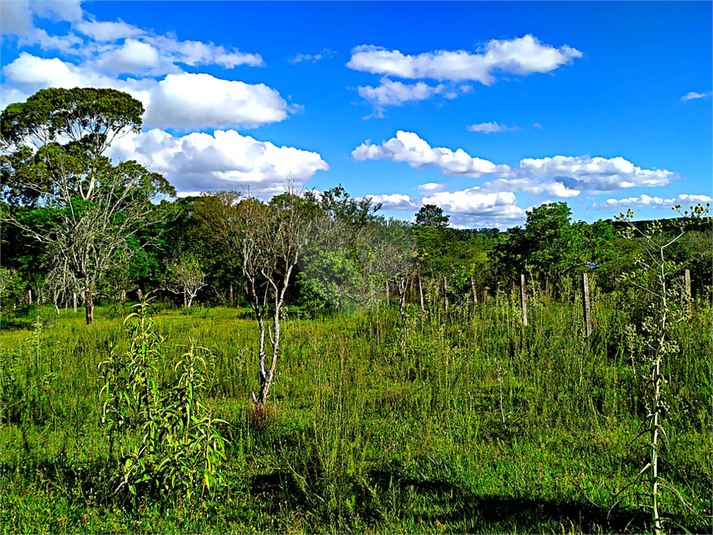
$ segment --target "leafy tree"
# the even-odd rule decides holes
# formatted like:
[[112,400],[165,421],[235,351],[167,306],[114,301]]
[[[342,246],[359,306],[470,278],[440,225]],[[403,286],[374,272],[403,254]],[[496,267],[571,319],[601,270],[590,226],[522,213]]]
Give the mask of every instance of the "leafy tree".
[[305,200],[312,205],[309,240],[303,251],[299,265],[300,271],[300,285],[307,295],[317,294],[330,305],[342,310],[346,310],[363,299],[364,280],[360,268],[357,251],[358,245],[371,225],[381,220],[377,213],[381,204],[373,204],[370,198],[352,199],[341,185],[318,194],[313,191],[305,191]]
[[0,142],[5,153],[2,157],[2,195],[4,200],[12,205],[51,207],[56,210],[56,217],[47,233],[24,223],[12,210],[5,214],[8,220],[44,246],[51,261],[50,271],[62,278],[80,280],[84,291],[87,325],[93,322],[94,296],[98,282],[107,271],[129,261],[130,239],[148,226],[164,221],[169,212],[155,208],[151,201],[160,194],[175,195],[175,190],[160,174],[150,172],[133,160],[114,165],[103,154],[116,137],[141,128],[142,104],[127,94],[109,89],[53,89],[40,90],[24,103],[11,104],[1,113]]
[[542,284],[545,292],[549,294],[554,286],[565,274],[578,267],[584,266],[596,249],[591,247],[584,230],[586,226],[582,223],[572,224],[571,219],[571,211],[565,202],[544,204],[529,211],[524,229],[515,227],[502,234],[493,251],[494,260],[502,270],[512,276],[528,271]]
[[414,225],[421,225],[438,228],[447,228],[450,217],[450,215],[444,214],[443,209],[433,204],[424,204],[415,215]]

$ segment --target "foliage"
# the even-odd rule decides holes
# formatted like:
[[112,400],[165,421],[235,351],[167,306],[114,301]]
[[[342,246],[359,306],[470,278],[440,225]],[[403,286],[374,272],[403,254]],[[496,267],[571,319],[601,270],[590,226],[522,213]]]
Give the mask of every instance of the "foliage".
[[666,391],[667,380],[664,370],[665,361],[675,358],[680,353],[680,347],[673,337],[673,325],[691,318],[691,296],[686,294],[681,266],[668,258],[668,249],[683,237],[687,225],[703,218],[709,213],[708,207],[698,205],[682,213],[680,205],[673,208],[683,217],[675,222],[679,232],[672,237],[665,234],[660,223],[653,222],[642,229],[633,224],[633,211],[618,215],[618,220],[628,223],[623,232],[624,237],[632,241],[635,235],[641,239],[644,253],[635,259],[635,270],[622,275],[621,280],[631,288],[629,298],[630,305],[627,309],[632,320],[627,324],[626,331],[634,365],[643,365],[642,379],[645,385],[645,398],[650,455],[650,460],[638,474],[649,474],[650,484],[649,496],[654,533],[661,534],[664,528],[664,520],[660,507],[660,488],[666,488],[681,496],[660,473],[660,439],[667,437],[664,420],[668,407]]
[[50,260],[49,272],[55,272],[53,281],[81,281],[86,298],[87,324],[93,321],[93,296],[99,279],[112,268],[128,262],[129,239],[146,227],[164,221],[168,214],[152,205],[150,201],[160,194],[175,194],[173,187],[159,174],[150,172],[132,160],[114,166],[103,154],[115,138],[129,131],[140,131],[143,106],[129,95],[110,89],[76,89],[43,89],[23,103],[9,105],[2,113],[1,141],[4,154],[0,158],[2,166],[2,194],[5,201],[16,205],[50,207],[57,211],[48,232],[42,232],[34,225],[28,225],[10,209],[3,212],[5,218],[43,246]]
[[414,221],[415,225],[421,225],[438,228],[447,228],[450,216],[445,214],[444,213],[442,208],[432,204],[424,204],[416,214]]
[[[179,379],[163,389],[157,372],[164,340],[155,332],[155,322],[148,316],[150,303],[144,300],[124,321],[131,344],[125,354],[118,354],[112,350],[101,366],[104,375],[102,425],[109,440],[111,453],[116,439],[123,439],[118,461],[118,469],[121,474],[117,492],[124,488],[134,495],[154,492],[168,496],[179,495],[190,501],[197,491],[202,499],[205,491],[212,492],[223,482],[220,467],[224,459],[224,439],[215,426],[223,421],[212,418],[203,401],[209,372],[210,352],[192,344],[174,366]],[[132,446],[125,444],[129,430],[136,430],[140,436],[138,443]]]

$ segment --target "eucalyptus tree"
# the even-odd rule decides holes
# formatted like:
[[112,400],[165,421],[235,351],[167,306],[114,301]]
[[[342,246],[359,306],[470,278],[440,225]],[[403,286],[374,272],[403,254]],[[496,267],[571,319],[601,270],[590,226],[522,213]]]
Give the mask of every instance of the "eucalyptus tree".
[[[168,211],[156,208],[151,202],[159,195],[175,195],[175,190],[160,174],[153,173],[132,160],[114,165],[104,154],[115,139],[130,132],[140,132],[144,105],[128,94],[110,89],[51,89],[43,89],[22,103],[9,104],[0,117],[0,135],[2,186],[2,199],[9,205],[2,216],[43,245],[49,257],[52,271],[80,281],[84,293],[87,325],[93,322],[94,296],[98,282],[107,271],[128,261],[130,254],[130,239],[148,226],[163,222],[168,216]],[[17,213],[32,207],[52,209],[54,217],[47,229],[39,229],[27,224]]]

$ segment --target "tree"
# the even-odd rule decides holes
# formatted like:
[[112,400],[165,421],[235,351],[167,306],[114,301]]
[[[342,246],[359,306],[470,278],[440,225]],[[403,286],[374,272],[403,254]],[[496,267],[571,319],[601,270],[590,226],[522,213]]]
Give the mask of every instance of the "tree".
[[[258,365],[260,388],[257,395],[252,394],[258,418],[262,418],[270,389],[274,381],[281,345],[281,311],[293,273],[310,234],[311,220],[315,212],[315,206],[310,200],[301,198],[289,183],[284,194],[274,196],[268,204],[255,197],[243,195],[237,192],[224,192],[210,196],[200,215],[204,225],[212,230],[227,253],[239,260],[244,290],[258,324]],[[266,334],[269,338],[271,353],[269,363]]]
[[514,276],[529,270],[543,286],[545,293],[549,293],[553,286],[568,272],[574,268],[585,265],[587,260],[587,252],[590,252],[583,229],[584,225],[571,223],[571,211],[565,202],[544,204],[529,211],[524,229],[516,227],[502,234],[493,251],[493,257],[502,270]]
[[4,217],[44,246],[50,259],[51,271],[62,273],[81,282],[85,296],[86,323],[93,323],[94,296],[98,282],[107,271],[129,260],[129,240],[148,226],[165,221],[169,211],[152,205],[152,200],[161,194],[175,195],[175,189],[160,175],[149,171],[132,160],[114,165],[103,155],[114,139],[129,132],[140,132],[143,105],[129,95],[112,89],[53,89],[40,90],[24,103],[10,104],[1,114],[0,141],[4,153],[2,157],[2,197],[12,207],[40,206],[56,209],[56,216],[48,232],[41,232],[25,223],[9,209]]
[[308,243],[302,252],[300,264],[300,285],[308,294],[315,294],[332,306],[344,311],[364,298],[364,283],[358,259],[357,246],[373,223],[381,220],[376,213],[380,208],[380,204],[373,204],[369,197],[353,200],[341,185],[320,193],[305,191],[305,200],[314,206],[313,213],[310,217],[310,232]]
[[446,228],[450,219],[450,215],[445,215],[442,208],[432,204],[424,204],[415,215],[415,225],[420,225],[439,228]]
[[184,253],[172,260],[167,267],[167,277],[164,284],[165,288],[171,292],[183,295],[184,306],[189,312],[193,301],[199,292],[206,284],[206,275],[201,266],[200,260],[195,256],[189,253]]

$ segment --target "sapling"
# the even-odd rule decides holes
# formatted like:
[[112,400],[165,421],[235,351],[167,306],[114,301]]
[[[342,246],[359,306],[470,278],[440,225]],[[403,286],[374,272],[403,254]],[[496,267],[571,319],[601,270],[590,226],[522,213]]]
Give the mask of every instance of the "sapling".
[[[666,439],[663,419],[667,406],[665,398],[665,387],[668,382],[663,371],[665,361],[679,352],[678,344],[670,337],[673,323],[690,318],[691,311],[686,302],[680,299],[681,267],[667,258],[667,249],[684,235],[686,228],[690,223],[708,216],[710,203],[705,206],[699,205],[683,212],[680,205],[673,208],[681,217],[673,222],[676,231],[673,236],[665,231],[660,221],[653,221],[644,226],[633,223],[633,211],[628,210],[626,214],[620,214],[616,219],[627,224],[622,232],[624,238],[639,241],[643,253],[635,258],[635,271],[621,275],[621,280],[634,290],[634,307],[641,307],[641,315],[636,324],[627,326],[630,347],[638,349],[647,372],[641,375],[647,383],[648,393],[646,397],[647,419],[647,428],[641,436],[648,431],[650,460],[640,472],[639,476],[649,473],[649,496],[654,534],[659,535],[663,532],[663,520],[660,508],[660,488],[666,486],[661,480],[659,469],[660,439]],[[682,500],[680,494],[674,490],[675,494]]]

